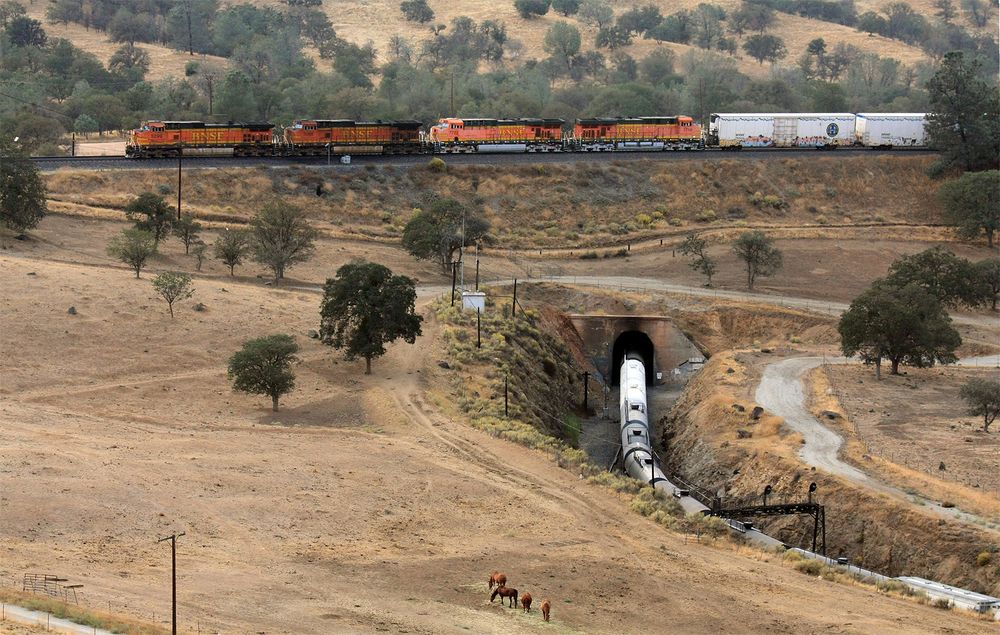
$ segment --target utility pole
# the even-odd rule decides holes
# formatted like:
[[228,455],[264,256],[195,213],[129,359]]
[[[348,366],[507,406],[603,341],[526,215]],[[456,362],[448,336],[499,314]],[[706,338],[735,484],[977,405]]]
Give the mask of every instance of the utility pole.
[[172,576],[172,635],[177,635],[176,591],[176,539],[186,534],[186,532],[180,532],[157,540],[158,543],[170,540],[171,544]]
[[479,291],[480,262],[479,253],[479,244],[477,241],[476,248],[476,266],[475,289],[477,291]]
[[513,297],[511,309],[511,317],[514,318],[516,314],[517,300],[517,280],[515,277],[513,287]]
[[451,306],[454,306],[455,300],[456,283],[457,267],[457,261],[452,261],[452,279],[451,302]]
[[178,172],[177,177],[178,181],[177,190],[177,220],[181,220],[181,211],[182,189],[182,149],[179,145],[178,150]]
[[460,285],[463,295],[465,291],[464,280],[464,252],[466,241],[466,213],[463,206],[462,219],[462,234],[461,239],[460,260],[461,266]]
[[477,348],[481,348],[481,311],[477,305]]
[[509,375],[505,374],[504,383],[504,415],[506,419],[508,416],[508,376]]

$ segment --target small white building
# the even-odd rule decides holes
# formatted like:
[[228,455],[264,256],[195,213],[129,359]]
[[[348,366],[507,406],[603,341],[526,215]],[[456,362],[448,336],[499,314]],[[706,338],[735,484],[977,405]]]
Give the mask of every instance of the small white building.
[[486,293],[479,291],[462,291],[462,305],[463,309],[471,309],[480,312],[480,313],[485,312],[485,305]]

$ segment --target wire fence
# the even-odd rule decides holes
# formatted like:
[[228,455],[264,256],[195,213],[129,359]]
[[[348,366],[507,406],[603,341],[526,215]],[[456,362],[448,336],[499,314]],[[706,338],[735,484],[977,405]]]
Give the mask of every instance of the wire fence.
[[[84,586],[76,589],[76,602],[70,601],[66,604],[114,615],[151,623],[169,630],[171,623],[170,607],[166,606],[157,610],[132,603],[122,599],[97,599],[89,596]],[[220,635],[219,625],[213,623],[210,618],[201,615],[193,618],[186,618],[183,627],[178,629],[179,632],[201,635]],[[0,587],[20,591],[25,591],[24,579],[26,574],[0,573]],[[41,598],[54,598],[50,593],[33,593]],[[93,628],[95,632],[102,632],[97,628],[84,625],[84,629]],[[55,599],[64,600],[64,598],[55,597]],[[12,602],[5,605],[12,606]]]

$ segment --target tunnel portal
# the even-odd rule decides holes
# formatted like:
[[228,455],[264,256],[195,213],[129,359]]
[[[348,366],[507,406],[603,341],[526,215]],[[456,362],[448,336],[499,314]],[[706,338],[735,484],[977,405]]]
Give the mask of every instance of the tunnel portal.
[[641,331],[631,330],[622,333],[615,339],[612,350],[610,373],[610,380],[612,385],[616,385],[619,381],[619,373],[626,353],[635,352],[642,356],[646,377],[646,384],[651,387],[656,381],[655,354],[655,347],[647,334]]
[[619,373],[625,352],[631,350],[643,356],[647,384],[652,385],[672,381],[691,366],[691,361],[703,361],[702,353],[667,316],[635,315],[589,315],[573,314],[568,317],[580,337],[582,348],[594,363],[596,368],[601,374],[601,382],[612,387],[619,381]]

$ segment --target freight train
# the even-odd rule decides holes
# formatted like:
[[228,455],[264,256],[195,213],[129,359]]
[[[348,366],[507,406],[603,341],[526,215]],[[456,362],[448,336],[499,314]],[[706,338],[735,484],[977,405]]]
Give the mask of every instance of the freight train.
[[172,157],[190,154],[222,154],[232,156],[309,156],[363,154],[433,154],[499,152],[603,152],[765,148],[812,148],[869,147],[874,148],[925,147],[924,125],[927,117],[922,113],[712,113],[707,130],[686,115],[673,116],[577,119],[569,129],[563,119],[522,118],[516,119],[445,118],[425,131],[421,121],[296,120],[279,134],[272,123],[208,123],[196,121],[149,121],[127,134],[126,156],[137,158]]

